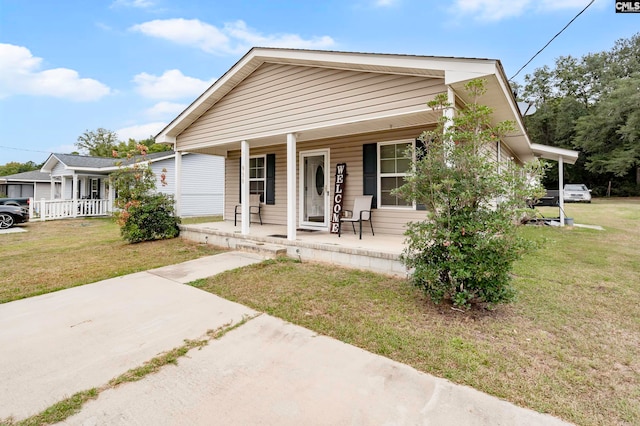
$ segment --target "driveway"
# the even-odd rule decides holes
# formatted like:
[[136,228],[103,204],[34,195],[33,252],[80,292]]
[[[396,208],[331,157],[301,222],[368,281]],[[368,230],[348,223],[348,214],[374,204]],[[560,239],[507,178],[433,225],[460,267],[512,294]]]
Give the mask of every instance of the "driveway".
[[63,423],[71,425],[204,425],[219,424],[260,425],[341,424],[368,425],[392,424],[473,425],[555,425],[566,424],[555,418],[524,409],[472,389],[421,373],[410,367],[370,353],[191,287],[182,283],[261,260],[260,256],[241,253],[226,253],[172,266],[0,305],[0,419],[10,416],[23,419],[76,392],[103,385],[111,379],[167,350],[183,345],[185,339],[198,339],[209,330],[250,317],[248,321],[201,349],[193,349],[175,365],[169,365],[137,382],[129,383],[107,390]]

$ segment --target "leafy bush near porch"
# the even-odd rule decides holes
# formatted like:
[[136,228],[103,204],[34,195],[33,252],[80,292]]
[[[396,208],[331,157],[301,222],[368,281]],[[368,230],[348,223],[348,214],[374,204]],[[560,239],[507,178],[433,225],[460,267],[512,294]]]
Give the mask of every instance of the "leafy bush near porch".
[[122,224],[120,230],[122,237],[131,243],[172,238],[179,236],[179,230],[178,226],[179,220],[175,215],[173,197],[163,194],[156,194],[143,197],[139,200],[130,202],[126,210],[120,213],[120,221]]
[[[173,196],[156,192],[156,186],[155,175],[151,169],[144,161],[145,150],[141,147],[142,161],[134,163],[131,167],[122,167],[109,177],[117,192],[115,203],[120,210],[116,214],[117,223],[120,227],[121,237],[131,243],[137,243],[145,241],[173,238],[179,235],[179,218],[175,216],[174,201]],[[160,181],[165,184],[164,171]]]
[[[436,129],[421,134],[424,148],[416,148],[416,160],[404,185],[396,193],[405,199],[426,205],[429,212],[425,220],[408,224],[407,233],[407,246],[402,255],[403,262],[414,271],[412,278],[415,285],[423,289],[435,303],[450,299],[455,306],[468,308],[473,304],[492,305],[511,301],[514,297],[510,273],[513,263],[530,247],[530,243],[516,235],[516,227],[528,199],[535,198],[542,189],[539,183],[543,169],[538,161],[523,168],[510,163],[498,166],[495,160],[495,151],[489,149],[514,128],[508,121],[491,126],[491,109],[478,103],[478,99],[486,92],[484,80],[473,80],[465,87],[473,100],[451,118],[444,116]],[[444,110],[450,107],[445,96],[440,96],[428,104],[435,110]]]

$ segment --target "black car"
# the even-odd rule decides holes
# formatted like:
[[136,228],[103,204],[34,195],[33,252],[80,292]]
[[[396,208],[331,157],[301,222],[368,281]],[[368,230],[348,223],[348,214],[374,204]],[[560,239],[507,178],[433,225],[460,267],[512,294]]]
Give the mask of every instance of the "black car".
[[0,205],[0,229],[6,229],[11,227],[17,224],[27,222],[29,219],[29,215],[28,210],[18,206],[10,205]]

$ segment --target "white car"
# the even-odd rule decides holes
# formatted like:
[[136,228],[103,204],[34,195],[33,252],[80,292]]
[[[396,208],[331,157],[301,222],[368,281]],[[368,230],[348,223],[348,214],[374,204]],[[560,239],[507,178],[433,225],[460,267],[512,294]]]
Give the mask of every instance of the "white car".
[[565,202],[580,202],[591,203],[591,191],[583,184],[566,184],[564,187],[564,194],[563,192]]

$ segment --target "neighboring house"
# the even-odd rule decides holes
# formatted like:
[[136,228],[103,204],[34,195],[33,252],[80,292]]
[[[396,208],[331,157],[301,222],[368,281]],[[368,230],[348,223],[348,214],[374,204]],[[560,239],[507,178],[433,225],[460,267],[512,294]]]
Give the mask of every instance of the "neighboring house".
[[[111,212],[115,195],[109,187],[109,175],[121,167],[126,167],[141,159],[137,158],[131,160],[66,154],[51,154],[40,170],[50,178],[50,186],[58,188],[53,198],[64,200],[103,200]],[[183,172],[180,180],[182,187],[182,209],[178,214],[185,216],[218,215],[222,213],[224,161],[221,157],[208,155],[190,154],[184,156],[183,163],[188,166]],[[176,186],[175,163],[175,153],[171,151],[147,154],[143,160],[148,163],[156,176],[157,182],[156,188],[160,192],[174,195]],[[166,176],[166,187],[161,184],[160,177],[163,172]]]
[[9,198],[30,198],[39,199],[43,198],[48,199],[54,198],[50,195],[55,191],[55,187],[52,188],[49,174],[38,171],[29,171],[0,177],[0,196],[5,196]]
[[[403,156],[406,147],[413,146],[422,131],[434,128],[443,112],[430,109],[426,104],[438,94],[446,94],[452,106],[444,114],[452,115],[469,100],[463,86],[472,79],[483,78],[487,83],[487,93],[478,101],[494,109],[494,122],[512,120],[516,129],[493,148],[496,164],[511,161],[521,164],[540,156],[574,164],[578,152],[532,144],[528,137],[515,99],[499,60],[258,48],[253,48],[155,137],[158,143],[172,143],[176,152],[195,152],[220,155],[226,158],[224,214],[226,220],[234,219],[234,207],[251,194],[260,194],[262,219],[267,224],[287,225],[287,239],[295,240],[298,229],[329,230],[334,195],[336,166],[344,162],[347,167],[346,183],[343,188],[344,208],[349,209],[357,195],[373,195],[373,218],[376,233],[402,234],[407,222],[424,218],[425,213],[420,207],[394,196],[390,191],[402,184],[412,160]],[[242,234],[250,234],[247,208],[242,216]],[[189,169],[177,156],[175,167]]]

